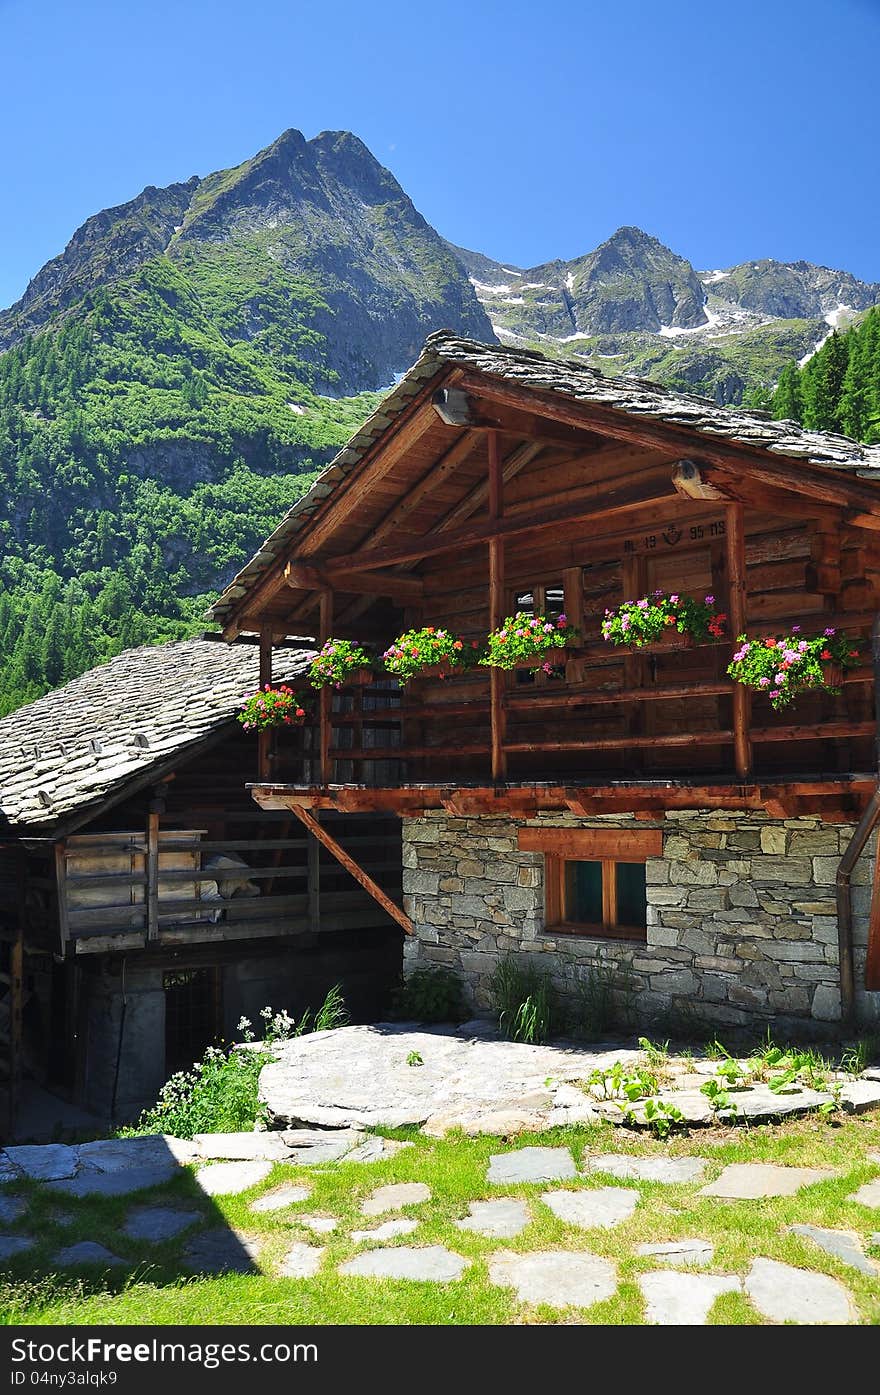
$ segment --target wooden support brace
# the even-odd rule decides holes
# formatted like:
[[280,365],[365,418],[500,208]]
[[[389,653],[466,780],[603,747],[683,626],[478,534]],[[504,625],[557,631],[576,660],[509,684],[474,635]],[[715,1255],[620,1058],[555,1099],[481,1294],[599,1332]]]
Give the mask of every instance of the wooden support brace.
[[159,812],[150,811],[148,815],[147,838],[147,933],[149,940],[157,940],[159,936],[159,919],[158,910],[159,894],[158,890],[159,876]]
[[360,865],[354,860],[316,819],[310,811],[300,805],[292,805],[292,810],[309,831],[371,896],[403,929],[407,934],[414,935],[414,928],[410,919],[402,909],[396,905]]

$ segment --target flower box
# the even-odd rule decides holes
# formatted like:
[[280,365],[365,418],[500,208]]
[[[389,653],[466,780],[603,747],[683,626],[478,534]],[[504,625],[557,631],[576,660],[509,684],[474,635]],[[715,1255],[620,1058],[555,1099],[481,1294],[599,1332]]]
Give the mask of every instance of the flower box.
[[237,719],[246,730],[269,731],[284,727],[301,726],[307,718],[306,701],[285,684],[275,688],[267,684],[246,699],[237,715]]
[[726,614],[715,612],[715,596],[707,595],[704,600],[656,591],[652,595],[636,601],[626,601],[615,611],[607,610],[601,627],[603,638],[613,644],[639,649],[655,646],[678,648],[718,641],[724,638],[727,618]]
[[370,655],[353,641],[329,638],[312,661],[309,671],[309,680],[312,687],[319,690],[326,687],[338,689],[349,686],[359,686],[373,681],[372,662]]
[[858,654],[851,641],[832,627],[827,627],[820,635],[804,636],[796,625],[789,634],[750,639],[744,635],[739,636],[738,644],[727,670],[729,676],[739,683],[767,696],[775,710],[784,709],[804,690],[838,692],[845,672],[857,664]]
[[555,619],[519,612],[515,615],[507,617],[499,628],[488,636],[487,651],[479,662],[484,666],[508,671],[520,668],[539,669],[545,664],[558,665],[565,662],[563,656],[580,637],[577,629],[569,624],[564,614]]

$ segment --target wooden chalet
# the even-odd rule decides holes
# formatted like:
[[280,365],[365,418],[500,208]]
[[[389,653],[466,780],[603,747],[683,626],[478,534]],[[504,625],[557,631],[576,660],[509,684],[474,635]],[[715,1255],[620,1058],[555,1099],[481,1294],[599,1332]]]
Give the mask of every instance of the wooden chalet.
[[[0,721],[0,1082],[10,1109],[29,1080],[106,1118],[127,1118],[152,1101],[169,1074],[198,1060],[208,1043],[233,1037],[242,1014],[258,1025],[264,1005],[297,1013],[319,1006],[329,986],[339,981],[355,1020],[374,1018],[400,975],[400,930],[289,812],[258,808],[245,787],[253,772],[253,739],[234,718],[243,701],[257,686],[259,659],[255,644],[226,645],[213,638],[131,650]],[[399,826],[395,818],[330,814],[324,823],[391,893],[400,888]],[[310,650],[287,648],[274,654],[279,681],[300,679],[312,657]]]
[[[480,1004],[499,953],[523,951],[540,960],[572,995],[599,963],[625,975],[645,1015],[688,1014],[730,1026],[774,1019],[801,1026],[880,1018],[880,896],[871,893],[874,826],[880,809],[871,636],[880,597],[880,449],[796,426],[532,353],[439,335],[430,337],[420,358],[224,593],[213,612],[226,638],[259,637],[262,679],[272,678],[275,649],[293,633],[355,638],[382,651],[402,630],[430,623],[479,639],[516,611],[566,616],[582,631],[580,646],[549,674],[487,669],[324,694],[310,736],[262,742],[253,799],[265,811],[293,813],[337,857],[340,852],[318,814],[384,813],[402,820],[405,962],[455,968]],[[726,676],[732,642],[630,651],[604,642],[599,629],[606,609],[656,590],[719,598],[732,636],[768,637],[795,624],[811,634],[833,627],[859,643],[860,659],[837,696],[815,689],[782,713]],[[354,857],[339,859],[372,892],[378,890]]]

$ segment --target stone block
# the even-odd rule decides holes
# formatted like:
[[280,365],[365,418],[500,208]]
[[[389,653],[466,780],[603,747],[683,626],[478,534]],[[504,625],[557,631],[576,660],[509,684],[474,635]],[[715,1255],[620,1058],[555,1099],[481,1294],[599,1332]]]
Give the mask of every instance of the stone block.
[[695,860],[697,856],[689,839],[678,835],[668,835],[664,841],[664,857],[670,861]]
[[670,880],[673,884],[691,886],[716,886],[718,882],[718,869],[712,862],[704,861],[689,862],[677,861],[670,866]]
[[762,856],[752,859],[752,878],[757,882],[783,883],[791,887],[807,889],[813,879],[810,859],[780,856]]
[[673,994],[677,993],[695,996],[698,986],[697,978],[690,970],[667,970],[660,974],[651,976],[650,982],[651,988],[657,991]]
[[755,907],[759,904],[756,892],[747,882],[743,881],[729,888],[727,893],[731,907]]
[[830,828],[804,832],[794,832],[790,833],[789,850],[792,856],[806,856],[827,855],[840,856],[840,837],[837,829]]
[[839,987],[823,984],[819,984],[816,989],[813,996],[811,1007],[811,1013],[814,1018],[823,1021],[838,1021],[841,1016],[841,1004]]
[[785,855],[788,849],[789,832],[783,827],[775,826],[770,826],[760,829],[760,848],[762,853],[774,855]]
[[650,886],[668,884],[670,877],[670,870],[668,862],[660,859],[649,859],[646,863],[646,883]]

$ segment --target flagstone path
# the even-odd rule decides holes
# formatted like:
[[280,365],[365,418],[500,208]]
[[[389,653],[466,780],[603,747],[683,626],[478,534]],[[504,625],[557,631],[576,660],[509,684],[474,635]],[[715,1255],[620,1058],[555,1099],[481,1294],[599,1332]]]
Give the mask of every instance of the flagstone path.
[[[703,1325],[721,1297],[734,1292],[750,1305],[753,1315],[772,1323],[849,1324],[864,1320],[845,1281],[818,1270],[828,1256],[850,1270],[853,1287],[880,1278],[880,1230],[867,1234],[797,1220],[797,1199],[803,1190],[842,1177],[841,1169],[762,1163],[721,1163],[709,1157],[586,1152],[577,1162],[569,1146],[505,1147],[489,1156],[482,1175],[450,1219],[463,1244],[419,1243],[418,1231],[435,1217],[432,1189],[421,1181],[382,1182],[361,1199],[359,1212],[370,1222],[359,1229],[331,1212],[322,1193],[322,1171],[407,1157],[414,1145],[365,1135],[362,1129],[327,1131],[298,1127],[273,1133],[199,1135],[190,1143],[161,1136],[7,1149],[0,1158],[0,1261],[13,1264],[38,1244],[30,1214],[33,1190],[65,1195],[72,1210],[50,1217],[56,1228],[77,1221],[76,1203],[106,1196],[133,1196],[115,1232],[106,1245],[91,1237],[59,1245],[49,1256],[56,1267],[107,1272],[136,1268],[155,1245],[164,1265],[173,1244],[180,1268],[195,1274],[267,1274],[297,1282],[333,1270],[328,1255],[339,1237],[364,1248],[335,1264],[340,1277],[452,1285],[478,1264],[491,1285],[508,1290],[522,1303],[585,1311],[618,1292],[617,1264],[581,1245],[604,1246],[603,1233],[618,1228],[626,1252],[643,1263],[633,1278],[649,1325]],[[706,1238],[675,1235],[644,1242],[645,1222],[685,1214],[688,1205],[794,1197],[792,1219],[778,1231],[802,1242],[803,1267],[753,1255],[747,1274],[716,1273],[715,1246]],[[268,1218],[261,1233],[221,1223],[213,1198],[242,1198],[250,1215]],[[880,1207],[879,1175],[852,1190],[846,1201],[869,1211]],[[543,1224],[542,1249],[513,1252],[492,1243],[515,1240]],[[192,1194],[176,1203],[168,1192],[150,1195],[187,1169]],[[307,1180],[282,1181],[274,1170],[278,1164],[316,1168]],[[557,1245],[547,1242],[548,1210],[569,1232]],[[880,1170],[880,1151],[865,1152],[867,1163]],[[311,1233],[320,1243],[296,1236],[297,1228]],[[656,1200],[668,1188],[669,1203]]]

